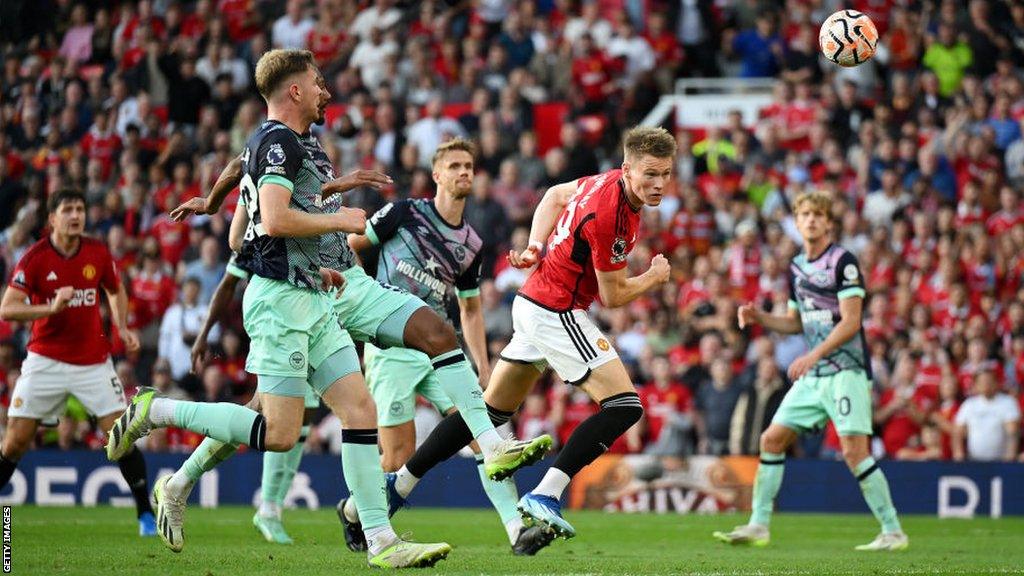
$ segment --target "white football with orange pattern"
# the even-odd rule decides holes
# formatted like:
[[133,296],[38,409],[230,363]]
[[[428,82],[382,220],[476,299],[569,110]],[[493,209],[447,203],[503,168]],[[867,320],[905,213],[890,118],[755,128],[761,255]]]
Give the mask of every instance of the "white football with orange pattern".
[[819,43],[821,51],[826,58],[843,67],[853,67],[864,63],[874,56],[878,39],[878,33],[874,24],[868,16],[855,10],[842,10],[834,13],[825,20],[819,31]]

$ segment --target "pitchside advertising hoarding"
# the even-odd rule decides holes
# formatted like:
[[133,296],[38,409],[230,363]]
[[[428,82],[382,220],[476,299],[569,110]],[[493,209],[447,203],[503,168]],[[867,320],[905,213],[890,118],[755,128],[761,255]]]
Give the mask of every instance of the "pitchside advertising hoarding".
[[[606,455],[577,475],[566,496],[569,507],[632,513],[712,514],[726,511],[749,510],[757,459],[752,457],[697,457],[682,459]],[[886,462],[880,463],[889,480],[894,500],[900,513],[960,517],[1024,515],[1024,464],[1000,463]],[[108,461],[101,451],[38,451],[25,455],[7,488],[0,495],[0,503],[63,506],[132,505],[132,499],[116,465]],[[842,462],[812,460],[788,460],[777,509],[798,512],[867,512],[857,483]],[[236,455],[202,478],[189,501],[199,506],[248,505],[258,502],[262,463],[260,454],[249,452]],[[412,505],[428,507],[486,507],[490,505],[481,487],[474,459],[456,457],[430,472],[411,498]],[[286,499],[286,506],[313,508],[331,507],[346,493],[339,457],[307,454]],[[181,454],[146,454],[151,481],[177,468],[186,458]],[[519,472],[516,478],[522,491],[535,485],[548,467],[549,461]]]

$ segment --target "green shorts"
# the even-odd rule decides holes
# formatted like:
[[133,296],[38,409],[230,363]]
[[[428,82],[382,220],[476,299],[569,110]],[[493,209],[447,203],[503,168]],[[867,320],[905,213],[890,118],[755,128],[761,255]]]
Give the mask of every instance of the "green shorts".
[[258,376],[258,392],[284,396],[304,397],[309,385],[321,396],[337,379],[359,370],[358,356],[351,338],[341,327],[327,294],[299,288],[285,282],[254,276],[246,289],[243,300],[243,323],[251,342],[245,370]]
[[320,407],[320,397],[311,387],[307,387],[305,394],[304,401],[304,407],[308,409],[314,409]]
[[843,371],[831,376],[821,377],[806,376],[798,380],[785,396],[772,421],[800,433],[822,428],[830,418],[840,436],[872,435],[872,416],[871,383],[862,371]]
[[413,420],[415,415],[415,395],[419,394],[432,403],[442,415],[455,407],[440,385],[435,375],[429,357],[421,352],[403,348],[393,348],[382,350],[368,343],[364,353],[366,382],[376,404],[378,413],[377,421],[379,426],[396,426]]
[[412,294],[396,289],[388,289],[371,277],[360,266],[354,266],[343,273],[346,279],[346,285],[341,297],[333,300],[334,309],[352,338],[361,342],[372,343],[382,348],[403,347],[405,325],[414,312],[427,304]]

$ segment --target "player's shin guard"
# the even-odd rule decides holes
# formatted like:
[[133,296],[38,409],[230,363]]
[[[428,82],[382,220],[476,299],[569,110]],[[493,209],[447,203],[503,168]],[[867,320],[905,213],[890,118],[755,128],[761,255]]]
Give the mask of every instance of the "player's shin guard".
[[784,470],[785,455],[763,452],[760,456],[760,463],[756,474],[753,491],[752,512],[749,523],[769,527],[774,501],[781,486]]
[[146,513],[154,514],[150,503],[145,461],[142,452],[134,448],[118,461],[118,465],[123,476],[129,487],[135,501],[137,516],[141,516]]
[[[167,426],[172,425],[189,430],[228,444],[247,444],[251,449],[265,451],[266,423],[262,415],[246,407],[230,403],[208,403],[184,401],[174,401],[158,397],[153,403],[150,418],[156,426]],[[171,419],[163,415],[166,411],[162,405],[165,402],[173,402],[173,410]]]
[[0,490],[5,489],[17,467],[17,461],[9,459],[0,452]]
[[287,452],[276,453],[272,452],[265,452],[263,460],[263,468],[261,488],[261,499],[264,504],[270,503],[277,506],[279,510],[289,490],[302,459],[305,442],[309,432],[309,425],[302,427],[301,435],[293,448]]
[[365,533],[377,528],[389,526],[385,479],[378,450],[378,437],[376,429],[342,429],[342,460],[344,477],[357,508],[359,521],[362,525]]
[[874,459],[869,456],[856,466],[853,472],[858,481],[866,502],[874,515],[881,525],[883,533],[889,534],[903,532],[892,501],[887,480],[884,474]]
[[438,382],[446,394],[456,407],[471,432],[473,438],[477,439],[485,455],[491,454],[500,441],[500,436],[495,432],[483,399],[483,392],[479,385],[477,376],[461,350],[456,349],[430,359]]
[[[461,413],[457,411],[452,413],[440,422],[404,466],[408,471],[417,478],[421,478],[431,469],[438,464],[452,457],[472,441],[474,437]],[[485,410],[493,427],[501,426],[509,421],[513,413],[497,409],[485,404]]]
[[642,417],[644,411],[638,395],[633,391],[610,396],[601,402],[601,410],[582,422],[573,432],[540,486],[533,492],[559,498],[565,486],[542,489],[549,474],[563,478],[558,472],[564,474],[565,483],[581,470],[606,451],[613,443]]

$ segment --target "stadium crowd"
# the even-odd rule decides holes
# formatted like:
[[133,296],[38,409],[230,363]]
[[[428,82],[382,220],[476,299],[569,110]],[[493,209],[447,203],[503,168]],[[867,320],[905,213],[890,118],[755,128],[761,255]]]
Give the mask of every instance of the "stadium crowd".
[[[645,210],[642,241],[629,260],[640,271],[658,251],[672,260],[674,282],[622,309],[596,312],[639,385],[647,417],[611,450],[676,458],[692,454],[751,454],[789,384],[784,368],[804,351],[803,339],[737,329],[736,306],[747,301],[782,312],[788,304],[787,263],[801,247],[788,204],[801,190],[827,188],[837,199],[836,240],[857,255],[868,282],[864,325],[874,374],[876,455],[912,459],[1022,459],[1019,425],[1024,382],[1024,1],[790,0],[463,0],[451,6],[429,0],[399,7],[391,0],[146,0],[114,2],[39,0],[0,5],[0,264],[5,281],[24,250],[44,234],[46,195],[67,186],[87,193],[90,232],[105,238],[131,293],[131,326],[142,335],[143,352],[127,357],[115,333],[112,339],[119,374],[128,389],[144,383],[179,398],[244,401],[255,388],[244,368],[247,341],[241,326],[240,300],[211,337],[214,358],[200,375],[191,375],[189,353],[229,254],[225,238],[237,192],[220,214],[174,223],[166,212],[188,198],[204,195],[262,118],[263,107],[253,86],[252,69],[258,56],[272,47],[311,49],[335,98],[319,136],[340,173],[370,167],[394,176],[391,190],[354,190],[347,201],[371,213],[392,200],[433,194],[428,159],[448,136],[470,136],[479,143],[478,172],[466,218],[482,236],[486,255],[482,295],[491,352],[496,355],[511,335],[510,301],[526,273],[507,267],[503,253],[524,246],[533,207],[548,186],[619,165],[619,133],[640,121],[678,77],[777,77],[772,101],[751,126],[734,112],[725,126],[678,132],[677,180],[659,209]],[[875,59],[857,68],[840,69],[818,56],[817,25],[842,3],[872,17],[882,38]],[[598,408],[585,395],[547,377],[517,417],[517,433],[527,438],[546,431],[562,439]],[[0,322],[0,384],[9,403],[29,332],[22,325]],[[43,445],[99,447],[101,435],[74,404],[57,428],[39,434]],[[807,457],[836,457],[839,441],[830,429],[804,439],[797,451]],[[173,429],[154,440],[149,449],[191,450],[199,438]],[[317,426],[318,449],[338,450],[341,426],[329,416]],[[424,406],[420,433],[432,418]],[[369,270],[375,255],[362,254]]]

